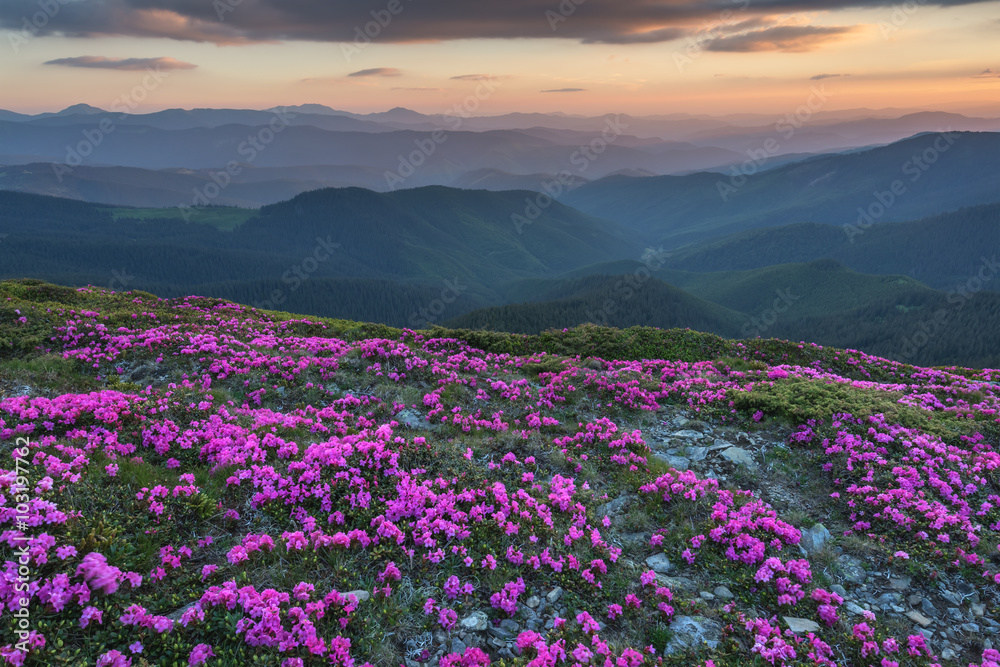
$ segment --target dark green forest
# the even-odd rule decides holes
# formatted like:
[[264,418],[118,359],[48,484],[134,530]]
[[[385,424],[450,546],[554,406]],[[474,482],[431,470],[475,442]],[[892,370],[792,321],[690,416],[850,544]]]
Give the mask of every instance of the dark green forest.
[[[732,338],[776,337],[850,348],[922,365],[1000,366],[1000,269],[993,254],[1000,245],[1000,204],[978,206],[911,222],[877,224],[850,238],[842,227],[814,224],[762,229],[679,248],[646,251],[615,223],[594,218],[554,202],[527,225],[512,225],[531,193],[471,191],[429,187],[382,194],[356,188],[318,190],[253,212],[219,208],[186,221],[181,212],[116,209],[70,200],[0,191],[0,278],[35,278],[71,286],[97,285],[118,291],[141,290],[166,298],[195,294],[223,298],[261,308],[419,328],[435,325],[529,333],[590,323],[619,327],[689,328]],[[197,220],[246,220],[234,228]]]

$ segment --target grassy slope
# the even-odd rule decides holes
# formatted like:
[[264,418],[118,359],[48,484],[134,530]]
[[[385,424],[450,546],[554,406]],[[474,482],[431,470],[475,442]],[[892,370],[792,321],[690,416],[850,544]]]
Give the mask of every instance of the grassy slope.
[[[734,611],[764,618],[787,613],[754,578],[754,569],[735,565],[708,545],[690,567],[680,557],[693,535],[710,528],[711,499],[660,501],[657,493],[645,498],[640,486],[673,472],[651,457],[648,468],[628,471],[610,463],[598,443],[562,455],[552,439],[578,432],[575,424],[610,417],[624,434],[640,428],[650,445],[682,415],[694,419],[687,427],[763,442],[758,469],[724,468],[723,487],[752,489],[771,501],[785,519],[806,527],[821,519],[834,531],[833,548],[811,558],[816,585],[828,588],[840,578],[834,547],[861,558],[870,569],[913,576],[913,587],[942,605],[939,588],[978,578],[977,568],[955,568],[899,531],[848,538],[837,535],[850,521],[847,508],[830,500],[833,475],[819,470],[826,458],[818,441],[786,444],[790,427],[847,411],[858,417],[878,414],[958,446],[977,430],[987,434],[982,447],[995,451],[1000,433],[988,415],[925,410],[899,403],[899,393],[863,385],[872,381],[927,384],[928,372],[856,353],[771,340],[733,341],[691,331],[586,327],[532,336],[438,329],[433,332],[497,354],[532,355],[494,377],[549,386],[553,373],[569,370],[606,382],[633,382],[649,390],[659,386],[658,376],[583,358],[710,360],[692,375],[693,382],[751,377],[777,364],[797,364],[863,382],[857,385],[776,376],[753,392],[733,394],[735,414],[724,403],[693,411],[682,391],[652,412],[628,408],[594,385],[570,393],[570,400],[541,412],[562,422],[526,437],[445,426],[431,432],[397,429],[407,443],[399,450],[403,466],[457,479],[475,489],[502,481],[510,491],[521,486],[520,468],[493,467],[507,451],[538,460],[530,466],[539,481],[563,474],[592,489],[578,494],[590,520],[598,521],[597,506],[622,494],[635,496],[603,531],[613,542],[638,533],[647,541],[625,543],[624,557],[609,566],[600,592],[571,574],[518,568],[500,558],[496,571],[473,569],[477,593],[458,605],[461,615],[480,607],[499,620],[486,598],[520,575],[539,596],[561,585],[566,618],[586,609],[610,626],[600,633],[615,651],[652,644],[661,652],[673,634],[648,606],[609,622],[605,606],[635,591],[643,559],[659,551],[648,546],[649,535],[657,532],[666,538],[661,547],[695,588],[673,582],[675,614],[696,615],[734,627],[715,651],[680,651],[665,662],[672,667],[700,664],[711,656],[719,666],[754,665],[753,641],[733,612],[696,594],[722,582],[736,595]],[[147,574],[160,563],[161,546],[191,544],[198,535],[214,534],[216,544],[202,548],[160,584],[147,579],[142,588],[92,599],[105,613],[105,622],[82,631],[75,603],[62,612],[37,606],[31,619],[50,641],[27,665],[92,665],[97,654],[141,639],[147,664],[185,664],[190,650],[198,643],[210,643],[219,657],[209,664],[279,664],[275,649],[247,646],[234,631],[243,611],[208,608],[205,622],[164,635],[123,626],[115,620],[123,605],[138,602],[155,614],[171,614],[223,580],[287,591],[299,581],[316,582],[317,591],[371,589],[386,562],[393,559],[405,573],[390,599],[365,601],[346,627],[356,660],[397,666],[426,629],[434,629],[434,619],[419,611],[428,595],[443,601],[442,582],[453,571],[466,580],[470,572],[449,558],[439,567],[407,559],[388,543],[369,550],[287,551],[277,535],[298,526],[279,502],[251,511],[248,491],[223,482],[242,467],[214,470],[192,450],[173,449],[183,468],[168,468],[165,455],[142,448],[142,459],[122,458],[116,478],[103,473],[108,461],[96,450],[80,469],[82,480],[47,498],[82,512],[76,521],[46,528],[63,545],[75,545],[80,556],[35,567],[39,576],[73,570],[84,552],[101,551],[117,566]],[[191,373],[196,379],[214,360],[213,353],[166,346],[163,364],[154,362],[156,349],[134,348],[95,368],[50,351],[52,331],[70,316],[85,322],[97,311],[102,326],[150,328],[161,321],[240,337],[271,319],[288,323],[279,345],[263,341],[247,346],[290,361],[288,368],[317,355],[304,350],[302,341],[398,339],[418,357],[421,344],[388,327],[278,313],[258,314],[214,300],[196,299],[190,309],[146,295],[78,291],[29,281],[0,283],[0,385],[3,395],[26,391],[33,397],[115,390],[131,394],[149,384],[151,393],[135,411],[158,423],[167,418],[183,431],[205,421],[198,401],[239,404],[253,400],[241,377],[217,378],[211,389],[180,385]],[[360,348],[341,356],[331,391],[274,373],[260,382],[262,407],[290,416],[306,405],[329,405],[348,390],[379,400],[359,409],[377,424],[390,422],[392,401],[415,405],[435,386],[446,405],[462,411],[506,409],[510,420],[536,408],[494,399],[482,407],[468,383],[484,371],[460,371],[442,384],[415,366],[401,383],[374,375]],[[134,494],[143,487],[176,484],[179,472],[192,472],[201,491],[194,498],[165,501],[172,520],[158,523]],[[954,386],[929,390],[942,397],[983,400],[983,384],[965,386],[963,376],[999,380],[1000,375],[957,369],[934,377]],[[532,551],[524,535],[507,536],[484,523],[467,543],[477,557],[512,546]],[[272,553],[259,552],[243,565],[227,563],[226,554],[246,533],[274,535],[279,547]],[[320,438],[307,430],[269,422],[240,416],[233,425],[303,443]],[[850,638],[852,619],[821,631],[840,658],[861,664],[860,645]],[[120,442],[140,442],[136,415],[102,415],[118,425]],[[879,639],[895,632],[902,642],[910,627],[879,614]],[[349,526],[365,526],[370,516],[340,498],[335,508],[345,511]],[[960,641],[961,664],[979,659],[982,643]],[[104,423],[89,416],[76,426],[100,434]],[[601,554],[580,543],[573,548],[585,562]],[[199,575],[204,564],[217,564],[220,570],[203,584]],[[572,646],[583,638],[572,621],[564,634]],[[288,461],[270,453],[265,463],[286,472]],[[317,627],[327,638],[340,632],[331,619]],[[893,560],[892,553],[903,545],[912,555],[908,562]],[[54,430],[60,443],[72,440],[63,423]],[[239,508],[240,520],[224,519],[223,508]],[[997,540],[989,531],[980,551],[989,552]],[[928,662],[899,655],[904,667]],[[556,537],[569,532],[559,514]],[[523,666],[531,654],[502,663]],[[411,438],[417,433],[428,439],[426,449]],[[43,446],[50,455],[64,455],[54,445]],[[161,400],[164,413],[146,412]],[[560,554],[561,538],[549,543]],[[902,451],[884,453],[896,462]],[[997,601],[984,589],[983,602]]]

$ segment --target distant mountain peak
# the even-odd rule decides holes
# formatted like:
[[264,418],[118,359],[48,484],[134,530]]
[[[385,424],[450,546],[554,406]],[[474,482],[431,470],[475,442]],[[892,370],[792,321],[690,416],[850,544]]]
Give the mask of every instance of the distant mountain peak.
[[53,115],[59,116],[78,115],[86,114],[90,115],[97,114],[106,113],[105,110],[91,105],[80,103],[67,107]]

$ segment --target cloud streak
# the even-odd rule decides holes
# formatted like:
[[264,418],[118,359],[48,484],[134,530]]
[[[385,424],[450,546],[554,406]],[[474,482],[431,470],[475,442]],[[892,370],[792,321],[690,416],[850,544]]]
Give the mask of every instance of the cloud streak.
[[[402,14],[377,35],[380,43],[406,43],[481,38],[545,38],[568,39],[585,43],[630,44],[665,42],[697,34],[706,23],[718,22],[722,10],[734,8],[732,0],[586,0],[568,16],[559,15],[559,3],[552,0],[507,0],[501,2],[469,2],[465,0],[401,0]],[[214,3],[203,0],[77,0],[60,4],[60,10],[39,30],[39,34],[73,37],[126,36],[175,39],[228,45],[296,40],[352,43],[373,20],[371,3],[318,0],[243,0],[222,14]],[[719,37],[712,42],[715,51],[809,50],[835,38],[837,28],[810,28],[808,34],[747,34]],[[743,11],[748,21],[760,16],[862,8],[891,8],[899,0],[755,0]],[[38,11],[37,0],[4,0],[0,5],[0,27],[20,31],[26,18]],[[982,3],[990,0],[928,0],[924,6],[956,6]],[[551,22],[546,12],[554,12],[564,20]],[[780,28],[785,31],[803,30],[798,25]]]
[[176,70],[195,69],[197,65],[167,57],[149,58],[110,58],[99,56],[81,56],[62,58],[46,61],[44,65],[52,65],[82,68],[108,69],[126,71],[133,71],[150,69],[159,70]]
[[746,33],[716,38],[708,41],[705,46],[706,50],[718,52],[752,52],[775,51],[799,53],[815,50],[856,30],[854,26],[807,26],[778,26],[761,30],[756,30]]
[[360,70],[348,74],[348,77],[397,77],[403,75],[400,69],[388,67],[379,67]]

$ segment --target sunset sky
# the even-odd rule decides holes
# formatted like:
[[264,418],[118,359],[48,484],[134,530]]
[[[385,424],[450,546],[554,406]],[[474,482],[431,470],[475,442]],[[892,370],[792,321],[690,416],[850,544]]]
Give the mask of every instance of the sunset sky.
[[[829,110],[863,107],[947,109],[1000,116],[1000,2],[927,2],[748,0],[715,0],[461,0],[0,0],[0,108],[27,113],[57,110],[78,102],[108,108],[123,98],[139,112],[179,107],[257,108],[315,102],[360,114],[402,106],[426,113],[444,112],[476,90],[479,75],[491,75],[498,87],[479,104],[478,115],[531,111],[589,114],[624,111],[631,114],[785,112],[803,103],[817,84],[829,92]],[[367,45],[356,38],[367,29],[373,36]],[[148,67],[159,67],[159,81],[149,77]]]

